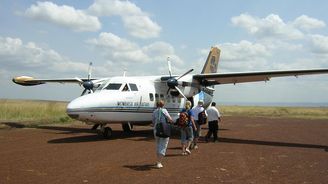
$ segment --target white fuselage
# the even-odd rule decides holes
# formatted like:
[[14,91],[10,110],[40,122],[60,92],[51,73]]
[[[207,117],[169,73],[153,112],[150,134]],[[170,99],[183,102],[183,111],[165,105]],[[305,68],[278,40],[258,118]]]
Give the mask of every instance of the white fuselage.
[[[67,107],[67,114],[71,117],[84,122],[96,124],[119,123],[127,122],[134,123],[150,123],[152,119],[152,113],[156,107],[156,101],[161,100],[165,101],[165,107],[171,115],[173,119],[177,119],[179,113],[184,106],[186,100],[180,96],[173,96],[167,93],[168,89],[166,82],[162,82],[159,76],[149,77],[115,77],[106,81],[93,93],[79,97],[70,102]],[[190,87],[183,87],[182,90],[187,97],[192,97],[198,93],[198,89]]]

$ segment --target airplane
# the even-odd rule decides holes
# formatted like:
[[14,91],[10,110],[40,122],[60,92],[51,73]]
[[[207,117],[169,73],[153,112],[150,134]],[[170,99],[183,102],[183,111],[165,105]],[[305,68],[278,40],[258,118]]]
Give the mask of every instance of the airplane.
[[174,120],[178,119],[178,114],[184,106],[186,100],[190,100],[194,104],[203,99],[205,108],[209,106],[212,101],[215,85],[232,84],[261,81],[268,81],[274,77],[298,76],[303,75],[324,74],[328,74],[328,69],[283,70],[277,71],[244,72],[224,73],[217,73],[220,54],[220,49],[216,47],[212,47],[200,74],[189,74],[194,70],[191,69],[181,75],[172,75],[170,59],[167,60],[169,75],[155,76],[118,76],[107,78],[91,78],[91,69],[92,63],[90,63],[88,73],[88,78],[46,79],[37,79],[27,76],[14,77],[12,81],[17,84],[25,86],[31,86],[54,82],[57,83],[77,83],[84,87],[82,95],[71,101],[67,106],[67,114],[72,118],[93,125],[92,129],[96,129],[99,134],[105,138],[111,137],[113,131],[107,124],[121,123],[124,131],[128,132],[132,131],[133,125],[139,125],[150,124],[152,119],[152,113],[156,107],[156,101],[163,100],[166,102],[165,107],[171,115]]

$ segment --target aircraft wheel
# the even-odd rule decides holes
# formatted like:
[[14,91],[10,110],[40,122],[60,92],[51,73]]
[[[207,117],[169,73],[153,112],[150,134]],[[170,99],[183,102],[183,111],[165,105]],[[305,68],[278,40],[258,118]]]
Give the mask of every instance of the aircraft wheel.
[[122,123],[122,127],[123,131],[128,133],[131,132],[132,132],[133,126],[131,123],[127,122],[128,123]]
[[107,139],[111,137],[112,135],[112,129],[109,127],[105,127],[103,133],[103,137]]

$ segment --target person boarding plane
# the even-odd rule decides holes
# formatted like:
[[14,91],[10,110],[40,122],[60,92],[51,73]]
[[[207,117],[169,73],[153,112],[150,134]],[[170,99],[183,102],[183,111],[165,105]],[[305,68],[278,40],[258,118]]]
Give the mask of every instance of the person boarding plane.
[[285,70],[275,71],[246,72],[228,73],[217,73],[220,51],[217,47],[212,47],[206,61],[200,74],[189,74],[194,70],[192,69],[179,76],[177,75],[172,75],[170,62],[168,59],[168,69],[169,75],[159,76],[119,76],[108,78],[101,78],[99,79],[91,78],[91,62],[89,68],[89,73],[88,78],[84,79],[79,78],[61,79],[36,79],[26,76],[22,76],[13,78],[14,83],[25,86],[30,86],[44,84],[49,82],[66,83],[77,83],[83,86],[84,90],[81,96],[71,101],[67,106],[67,113],[70,117],[87,123],[93,125],[93,129],[98,129],[100,134],[106,138],[111,136],[112,130],[107,124],[121,123],[124,131],[131,131],[133,125],[140,124],[151,123],[152,113],[156,106],[156,101],[163,100],[166,102],[166,107],[174,120],[178,119],[178,114],[184,106],[186,100],[190,100],[194,105],[200,100],[204,100],[204,106],[208,107],[213,100],[214,85],[232,84],[261,81],[268,81],[274,77],[280,77],[305,75],[320,74],[328,73],[328,69]]

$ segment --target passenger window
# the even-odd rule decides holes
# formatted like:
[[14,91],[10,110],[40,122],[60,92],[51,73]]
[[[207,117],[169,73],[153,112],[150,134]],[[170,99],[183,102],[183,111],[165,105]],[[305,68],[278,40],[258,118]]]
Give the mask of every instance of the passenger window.
[[123,91],[130,91],[128,85],[126,83],[124,87],[122,90]]
[[164,95],[162,94],[160,94],[160,99],[163,100],[164,100]]
[[129,83],[129,85],[131,89],[131,91],[138,91],[137,85],[135,84]]
[[159,100],[159,96],[156,92],[155,94],[155,98],[157,102]]
[[108,84],[108,86],[104,89],[111,90],[119,90],[122,84],[120,83],[112,83]]
[[150,101],[154,101],[154,95],[151,93],[149,93],[149,95]]

